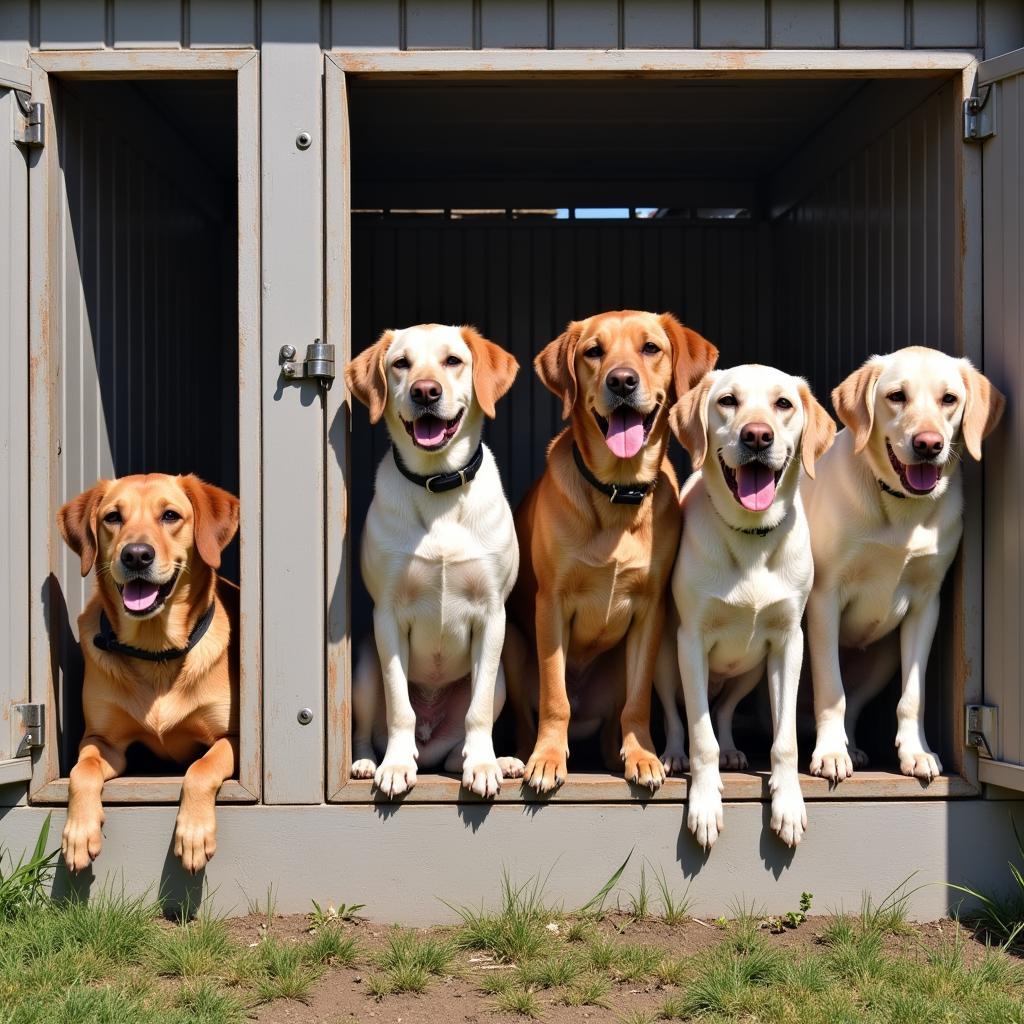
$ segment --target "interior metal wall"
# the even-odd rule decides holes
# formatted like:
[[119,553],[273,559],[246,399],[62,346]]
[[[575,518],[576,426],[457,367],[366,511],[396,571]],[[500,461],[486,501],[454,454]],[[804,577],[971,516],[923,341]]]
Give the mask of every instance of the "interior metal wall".
[[[209,174],[199,156],[153,106],[144,108],[150,122],[136,121],[132,132],[116,119],[119,111],[135,110],[131,83],[64,83],[55,90],[54,111],[60,169],[59,302],[57,407],[60,499],[65,502],[103,478],[142,472],[195,473],[237,493],[238,441],[236,227],[231,208],[209,200]],[[81,579],[79,560],[63,546],[57,572],[60,595],[50,614],[62,672],[61,752],[64,771],[80,737],[77,701],[82,673],[75,624],[94,583]]]

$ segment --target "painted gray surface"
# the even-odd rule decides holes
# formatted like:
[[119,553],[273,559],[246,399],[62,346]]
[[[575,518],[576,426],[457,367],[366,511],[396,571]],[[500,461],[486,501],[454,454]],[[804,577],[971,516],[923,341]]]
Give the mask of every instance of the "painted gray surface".
[[[1024,802],[970,801],[811,804],[808,833],[796,851],[786,851],[768,829],[769,807],[747,803],[725,805],[725,831],[707,859],[688,834],[681,805],[568,805],[553,807],[411,805],[394,810],[367,806],[284,808],[218,807],[218,850],[204,877],[184,877],[170,851],[175,808],[111,807],[106,810],[105,845],[91,875],[78,884],[87,892],[111,881],[128,893],[208,894],[218,912],[245,914],[248,898],[263,898],[272,884],[278,913],[308,912],[314,900],[366,903],[364,914],[374,920],[420,925],[454,921],[456,915],[443,901],[459,906],[497,905],[503,867],[518,881],[547,876],[546,897],[571,909],[589,900],[633,850],[621,887],[623,903],[637,888],[640,868],[662,871],[676,892],[688,887],[695,916],[727,914],[737,898],[762,904],[770,914],[795,907],[803,890],[815,893],[814,912],[859,909],[864,891],[879,901],[908,878],[912,878],[911,916],[920,920],[937,919],[961,900],[948,881],[987,890],[1008,888],[1007,859],[1015,854],[1009,815],[1024,815]],[[16,852],[33,844],[46,814],[40,808],[0,811],[0,844]],[[63,825],[63,812],[54,810],[51,846]],[[66,893],[70,880],[61,872],[55,886]]]
[[1024,697],[1021,672],[1024,597],[1022,577],[1022,541],[1019,503],[1024,479],[1020,456],[1024,425],[1019,396],[1024,366],[1024,144],[1024,59],[1018,62],[1019,72],[994,83],[990,103],[995,103],[999,132],[983,145],[984,218],[984,370],[1010,398],[1002,424],[990,440],[986,454],[987,465],[1000,467],[997,472],[985,472],[984,565],[986,701],[1000,705],[996,749],[997,757],[1015,764],[1024,764]]

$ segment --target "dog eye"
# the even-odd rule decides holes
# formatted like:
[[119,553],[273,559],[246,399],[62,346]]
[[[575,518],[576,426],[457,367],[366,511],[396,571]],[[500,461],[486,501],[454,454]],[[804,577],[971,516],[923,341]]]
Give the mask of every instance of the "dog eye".
[[449,355],[445,361],[445,365],[449,367],[454,367],[461,366],[464,362],[458,357],[453,355]]
[[720,397],[717,401],[717,405],[724,407],[734,407],[738,405],[736,397],[728,394]]
[[788,399],[784,397],[781,397],[777,399],[775,404],[777,408],[784,410],[788,410],[793,408],[793,403]]
[[166,509],[163,513],[161,518],[163,522],[172,523],[179,521],[182,518],[180,514],[172,509]]
[[958,400],[957,396],[951,393],[945,393],[942,399],[942,404],[949,406],[955,405]]
[[595,345],[585,351],[584,355],[588,358],[598,358],[602,356],[603,352],[600,345]]
[[899,404],[905,403],[906,399],[905,393],[902,389],[891,392],[886,396],[889,401]]
[[121,524],[122,518],[120,512],[116,509],[107,513],[104,517],[104,522],[111,525]]
[[392,365],[394,369],[408,369],[410,366],[410,361],[405,356],[397,358]]
[[657,354],[661,351],[657,345],[649,341],[644,344],[641,353],[650,355]]

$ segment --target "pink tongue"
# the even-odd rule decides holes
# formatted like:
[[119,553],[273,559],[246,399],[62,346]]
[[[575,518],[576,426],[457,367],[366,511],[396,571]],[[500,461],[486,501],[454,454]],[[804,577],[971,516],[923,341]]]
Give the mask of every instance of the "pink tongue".
[[144,612],[155,603],[159,593],[159,585],[150,582],[141,580],[131,580],[125,584],[122,593],[123,603],[128,610],[134,612]]
[[745,509],[758,512],[768,509],[774,500],[775,492],[775,474],[771,469],[757,462],[751,462],[736,469],[738,498]]
[[918,491],[926,492],[932,490],[936,485],[939,475],[939,467],[930,463],[920,463],[916,464],[907,464],[906,469],[907,479],[911,487]]
[[414,437],[417,443],[430,447],[440,444],[444,440],[445,426],[444,421],[437,417],[430,415],[424,415],[414,421],[413,426]]
[[635,410],[620,406],[612,412],[606,437],[606,442],[611,451],[620,458],[631,458],[637,454],[643,445],[644,440],[643,417]]

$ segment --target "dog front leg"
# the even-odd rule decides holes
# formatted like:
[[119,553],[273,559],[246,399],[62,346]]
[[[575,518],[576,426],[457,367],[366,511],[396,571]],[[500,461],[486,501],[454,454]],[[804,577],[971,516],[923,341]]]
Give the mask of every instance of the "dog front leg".
[[655,752],[650,730],[652,681],[665,616],[663,603],[658,601],[641,617],[634,620],[629,629],[626,640],[626,700],[621,712],[622,744],[620,754],[625,766],[625,778],[634,784],[647,787],[653,792],[661,786],[665,778],[664,766]]
[[711,719],[708,696],[708,658],[701,636],[691,634],[681,627],[677,633],[677,651],[680,675],[682,682],[690,742],[690,756],[691,778],[688,794],[687,825],[701,846],[707,851],[714,844],[723,828],[722,784],[719,763],[720,754]]
[[928,781],[940,775],[942,770],[939,760],[929,748],[924,733],[924,689],[928,659],[938,622],[940,609],[938,593],[911,607],[901,625],[900,641],[903,681],[902,695],[897,707],[897,732],[896,743],[902,773]]
[[796,726],[796,704],[803,653],[803,639],[801,630],[797,627],[785,639],[781,647],[773,647],[768,656],[768,680],[773,722],[773,743],[771,749],[771,772],[769,787],[772,797],[771,828],[787,846],[794,847],[799,843],[807,825],[806,810],[799,783]]
[[409,634],[400,630],[398,621],[389,608],[377,607],[374,612],[374,633],[383,677],[388,738],[384,756],[374,775],[375,785],[391,799],[412,789],[416,781],[416,766],[418,753],[415,739],[416,717],[409,695],[408,673],[409,657]]
[[126,761],[124,750],[97,736],[87,734],[80,744],[78,761],[70,772],[68,813],[61,844],[63,856],[69,870],[74,873],[84,870],[99,854],[102,846],[102,828],[105,818],[102,802],[102,790],[105,782],[123,773]]
[[526,782],[538,792],[548,792],[563,784],[567,778],[568,732],[570,709],[566,688],[565,671],[566,666],[565,647],[568,642],[568,630],[559,605],[544,594],[538,593],[536,605],[536,631],[540,690],[538,734],[534,748],[525,769]]
[[853,775],[853,766],[849,753],[845,724],[846,703],[841,674],[839,656],[839,633],[840,611],[837,593],[814,585],[807,603],[807,630],[809,640],[816,725],[816,742],[810,765],[811,773],[837,783]]
[[352,683],[353,735],[351,777],[357,779],[372,779],[377,767],[375,752],[373,748],[373,734],[378,712],[378,702],[383,683],[379,659],[375,645],[370,638],[366,638],[360,646]]
[[216,826],[215,803],[217,793],[224,781],[233,775],[238,757],[238,737],[223,737],[215,742],[203,757],[193,762],[185,773],[180,804],[175,825],[174,852],[186,870],[196,873],[203,869],[216,852]]
[[686,738],[685,729],[679,709],[679,698],[681,687],[675,650],[675,632],[678,627],[670,628],[667,621],[663,626],[655,667],[654,686],[662,706],[666,740],[661,759],[666,775],[684,772],[690,767],[686,751]]

